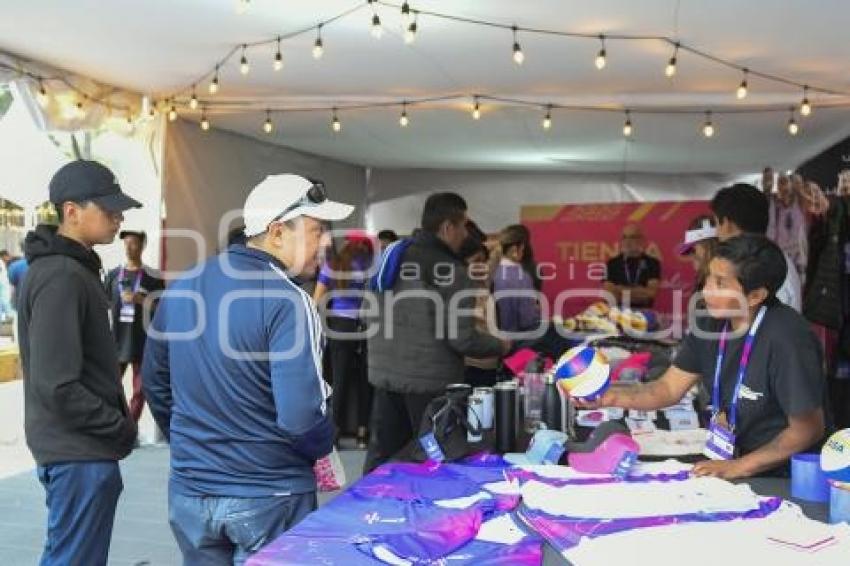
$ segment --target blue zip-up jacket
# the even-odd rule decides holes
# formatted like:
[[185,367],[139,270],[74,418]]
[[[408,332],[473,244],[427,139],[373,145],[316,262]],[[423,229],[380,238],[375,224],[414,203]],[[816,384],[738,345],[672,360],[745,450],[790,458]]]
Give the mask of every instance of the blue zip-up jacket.
[[329,390],[322,377],[322,336],[320,322],[311,298],[286,275],[284,266],[266,252],[237,245],[199,265],[196,272],[174,282],[163,295],[150,328],[142,369],[145,394],[155,419],[171,442],[171,489],[189,496],[260,497],[316,491],[313,462],[331,452],[334,432],[328,399]]

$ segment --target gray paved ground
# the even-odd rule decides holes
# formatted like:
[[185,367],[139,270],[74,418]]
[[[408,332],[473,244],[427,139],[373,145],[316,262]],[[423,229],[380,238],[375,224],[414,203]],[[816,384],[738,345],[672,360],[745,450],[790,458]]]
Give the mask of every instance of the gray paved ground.
[[[138,449],[121,464],[125,488],[119,504],[111,548],[109,565],[117,566],[176,566],[180,564],[180,555],[167,523],[168,448],[163,446],[152,446]],[[32,566],[38,563],[44,539],[46,510],[44,504],[44,493],[33,471],[0,480],[0,566]],[[353,450],[344,450],[340,452],[349,480],[359,477],[365,452]],[[321,502],[329,497],[320,497]]]

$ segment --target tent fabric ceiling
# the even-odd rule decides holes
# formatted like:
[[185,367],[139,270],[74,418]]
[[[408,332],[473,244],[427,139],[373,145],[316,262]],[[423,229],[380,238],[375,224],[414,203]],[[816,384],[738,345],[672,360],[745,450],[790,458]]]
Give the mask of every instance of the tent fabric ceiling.
[[[409,107],[410,128],[398,126],[399,108],[341,111],[342,132],[332,133],[329,112],[292,112],[275,115],[276,129],[270,137],[261,131],[265,115],[257,101],[276,107],[342,106],[352,102],[478,93],[556,103],[621,107],[710,109],[730,106],[799,104],[801,90],[750,76],[748,99],[736,101],[734,91],[741,79],[740,73],[680,52],[678,74],[670,81],[662,73],[671,49],[659,41],[607,41],[608,65],[602,72],[593,67],[598,41],[524,35],[519,36],[527,59],[521,68],[511,62],[511,32],[422,17],[416,42],[405,46],[398,10],[378,6],[387,33],[378,41],[369,35],[371,10],[366,7],[324,28],[325,56],[317,62],[310,54],[314,36],[309,33],[283,42],[284,70],[273,72],[274,46],[248,50],[252,73],[241,76],[236,56],[222,69],[219,101],[253,104],[250,111],[209,112],[213,126],[356,164],[386,168],[531,169],[585,172],[749,173],[768,163],[780,168],[792,167],[850,134],[849,109],[817,107],[823,97],[810,95],[815,107],[812,117],[800,118],[801,134],[792,138],[785,128],[789,113],[714,115],[716,134],[711,140],[701,136],[701,116],[652,114],[634,116],[635,134],[629,141],[622,136],[622,114],[556,110],[550,131],[541,129],[542,109],[484,105],[481,121],[471,121],[467,100]],[[236,16],[233,0],[149,0],[142,4],[128,0],[96,1],[31,0],[4,4],[0,28],[0,48],[126,89],[158,96],[190,86],[234,46],[305,28],[365,2],[358,0],[252,0],[248,14]],[[591,33],[620,33],[668,36],[749,67],[846,92],[850,90],[850,42],[844,41],[850,6],[845,0],[760,2],[676,0],[583,2],[487,0],[423,0],[411,2],[412,7],[508,24]],[[206,97],[205,83],[198,85],[199,96]],[[183,111],[184,116],[197,119],[198,112]]]

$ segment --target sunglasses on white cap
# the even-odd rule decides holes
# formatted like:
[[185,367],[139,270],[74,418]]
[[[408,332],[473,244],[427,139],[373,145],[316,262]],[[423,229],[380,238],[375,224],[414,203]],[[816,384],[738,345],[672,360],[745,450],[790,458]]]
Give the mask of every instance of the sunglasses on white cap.
[[271,220],[269,223],[287,219],[286,216],[297,209],[319,205],[328,200],[328,195],[326,187],[323,181],[308,179],[312,184],[303,196],[297,201],[289,206],[283,211]]

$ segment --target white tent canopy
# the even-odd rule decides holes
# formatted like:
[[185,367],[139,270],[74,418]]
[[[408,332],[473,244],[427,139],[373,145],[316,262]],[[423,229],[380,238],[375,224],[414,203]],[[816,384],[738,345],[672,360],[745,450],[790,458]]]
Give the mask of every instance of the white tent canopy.
[[[227,112],[209,112],[214,126],[366,167],[555,170],[578,172],[748,173],[767,163],[788,169],[850,133],[847,109],[817,108],[827,97],[812,92],[813,115],[800,120],[802,131],[796,138],[786,134],[787,112],[713,117],[717,133],[709,141],[701,135],[702,116],[636,115],[633,140],[623,140],[621,113],[554,112],[551,131],[541,130],[542,109],[484,106],[482,121],[472,122],[467,100],[410,108],[410,128],[398,128],[399,107],[339,112],[344,127],[338,135],[331,133],[329,112],[292,112],[274,116],[278,126],[272,136],[262,133],[263,105],[298,108],[464,93],[483,93],[535,101],[655,109],[694,109],[799,104],[802,92],[797,88],[749,76],[750,96],[739,102],[734,95],[741,73],[680,52],[679,71],[672,81],[663,76],[671,46],[659,41],[607,41],[608,65],[602,72],[593,67],[598,41],[526,35],[518,37],[527,59],[520,68],[511,61],[511,32],[421,16],[416,43],[404,45],[399,10],[386,2],[376,5],[386,32],[380,41],[369,36],[371,9],[359,0],[292,1],[252,0],[247,14],[236,16],[233,0],[151,0],[147,2],[30,0],[4,6],[0,27],[0,48],[127,89],[159,97],[193,84],[233,47],[302,29],[357,6],[362,8],[322,29],[326,55],[318,62],[311,57],[312,32],[282,42],[285,65],[280,73],[273,70],[274,45],[249,49],[250,75],[240,75],[238,54],[221,71],[221,90],[215,100],[233,103]],[[850,91],[846,63],[850,58],[850,42],[844,41],[850,6],[844,0],[827,0],[817,3],[792,0],[768,4],[721,0],[709,3],[692,0],[610,1],[592,3],[422,0],[410,3],[413,8],[524,26],[591,33],[620,33],[671,37],[744,66],[839,91]],[[198,85],[199,97],[206,98],[206,80]],[[189,117],[197,120],[199,113],[181,109]],[[232,109],[246,103],[251,110]]]

